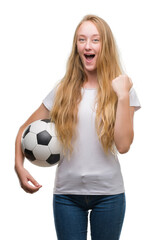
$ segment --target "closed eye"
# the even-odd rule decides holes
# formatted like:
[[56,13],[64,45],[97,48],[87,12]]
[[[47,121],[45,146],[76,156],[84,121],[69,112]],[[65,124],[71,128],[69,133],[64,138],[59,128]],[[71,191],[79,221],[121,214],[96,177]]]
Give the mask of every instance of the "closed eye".
[[99,42],[99,39],[93,39],[93,42]]
[[80,38],[79,40],[80,42],[84,42],[86,40],[84,38]]

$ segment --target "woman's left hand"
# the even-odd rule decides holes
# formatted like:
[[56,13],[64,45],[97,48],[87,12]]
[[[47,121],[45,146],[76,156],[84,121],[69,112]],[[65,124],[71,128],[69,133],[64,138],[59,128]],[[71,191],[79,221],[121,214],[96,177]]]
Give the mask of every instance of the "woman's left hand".
[[119,75],[119,76],[112,80],[112,85],[113,89],[116,93],[118,97],[118,98],[124,96],[124,95],[129,93],[129,91],[133,85],[133,84],[130,78],[126,75]]

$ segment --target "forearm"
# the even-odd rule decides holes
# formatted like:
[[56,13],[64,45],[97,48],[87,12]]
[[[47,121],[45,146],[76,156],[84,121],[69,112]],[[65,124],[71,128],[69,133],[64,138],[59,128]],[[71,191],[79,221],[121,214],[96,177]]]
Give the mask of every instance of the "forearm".
[[23,152],[22,154],[21,143],[21,138],[24,128],[25,127],[21,127],[19,130],[19,131],[16,138],[15,147],[15,170],[17,170],[17,168],[23,167],[24,157]]
[[120,153],[124,153],[128,151],[131,144],[133,140],[133,122],[130,109],[129,102],[129,94],[127,93],[120,97],[118,97],[118,103],[117,108],[115,125],[114,130],[114,141],[117,148]]
[[[15,151],[15,170],[19,179],[21,187],[27,192],[29,193],[33,193],[37,191],[42,187],[30,174],[23,166],[24,158],[21,148],[21,138],[24,128],[25,130],[25,125],[23,125],[19,130],[19,131],[16,138]],[[34,185],[29,184],[29,180],[30,182]]]

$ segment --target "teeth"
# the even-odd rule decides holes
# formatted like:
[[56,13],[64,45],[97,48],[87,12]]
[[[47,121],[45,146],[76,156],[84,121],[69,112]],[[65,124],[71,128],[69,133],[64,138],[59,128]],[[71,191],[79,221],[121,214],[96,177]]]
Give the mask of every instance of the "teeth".
[[85,56],[89,56],[92,57],[90,56],[94,57],[96,55],[94,54],[85,54]]
[[84,54],[84,56],[88,59],[93,59],[95,56],[95,54],[89,54],[91,55],[87,54]]

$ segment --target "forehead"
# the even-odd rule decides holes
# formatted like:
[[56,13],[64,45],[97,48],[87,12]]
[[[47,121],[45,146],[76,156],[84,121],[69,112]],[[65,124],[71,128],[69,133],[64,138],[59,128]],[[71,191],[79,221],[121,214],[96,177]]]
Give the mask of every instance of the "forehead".
[[99,33],[95,25],[95,24],[90,21],[86,21],[82,23],[79,28],[77,32],[78,35],[87,35],[85,36],[92,35],[99,35]]

